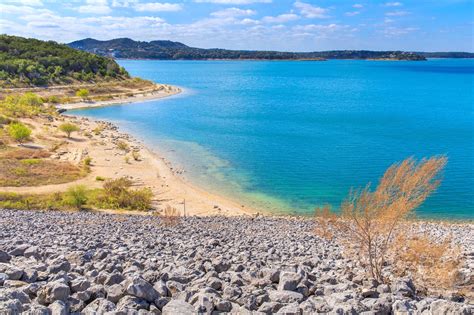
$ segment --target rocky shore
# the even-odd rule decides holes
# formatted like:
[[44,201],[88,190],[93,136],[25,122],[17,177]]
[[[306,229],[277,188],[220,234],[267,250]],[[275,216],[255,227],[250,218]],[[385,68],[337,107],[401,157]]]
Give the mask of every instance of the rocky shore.
[[[232,313],[237,314],[314,314],[318,313],[347,314],[473,314],[474,306],[459,296],[426,297],[420,295],[410,279],[394,279],[391,285],[379,284],[367,278],[356,262],[343,258],[340,247],[313,235],[314,222],[308,219],[263,217],[186,217],[178,225],[168,226],[159,216],[138,216],[82,212],[24,211],[0,210],[0,314],[70,314],[198,314]],[[423,227],[437,234],[452,233],[453,239],[462,246],[466,262],[462,272],[467,281],[472,281],[474,261],[474,228],[473,224],[447,225],[428,223]]]

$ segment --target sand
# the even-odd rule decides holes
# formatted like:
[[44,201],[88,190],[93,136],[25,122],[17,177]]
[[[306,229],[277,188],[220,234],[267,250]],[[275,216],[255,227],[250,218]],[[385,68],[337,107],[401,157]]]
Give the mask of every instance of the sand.
[[[182,169],[176,171],[170,162],[163,158],[159,152],[151,150],[128,134],[119,132],[118,128],[110,123],[72,116],[66,113],[52,122],[45,118],[25,119],[23,121],[33,126],[34,145],[46,148],[50,147],[52,143],[60,141],[65,142],[51,158],[67,161],[77,164],[81,162],[86,155],[92,158],[91,171],[87,177],[70,183],[32,187],[1,187],[0,191],[6,192],[29,193],[48,193],[67,190],[70,186],[83,185],[89,188],[97,188],[102,187],[104,181],[98,181],[96,177],[111,179],[125,176],[133,180],[135,187],[150,187],[155,196],[154,205],[155,210],[159,212],[168,205],[174,207],[184,215],[249,215],[257,213],[228,198],[209,192],[204,189],[193,184],[184,178]],[[172,88],[168,90],[109,101],[86,103],[76,103],[57,106],[64,109],[105,106],[143,101],[171,96],[182,91],[178,88]],[[72,139],[68,139],[56,129],[63,121],[69,121],[80,126],[81,132],[72,134]],[[131,150],[127,153],[117,147],[119,140],[127,143]],[[136,161],[132,156],[131,151],[139,151],[140,158]],[[97,136],[93,131],[97,126],[102,126],[103,130]]]

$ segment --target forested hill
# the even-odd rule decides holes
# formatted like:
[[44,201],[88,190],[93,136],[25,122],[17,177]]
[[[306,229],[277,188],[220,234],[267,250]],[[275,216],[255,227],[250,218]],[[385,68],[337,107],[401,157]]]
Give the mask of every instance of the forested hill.
[[64,44],[59,44],[52,41],[43,41],[35,39],[30,39],[14,36],[4,35],[0,35],[0,87],[20,87],[54,85],[90,82],[98,82],[106,80],[121,80],[129,77],[129,74],[112,59],[94,54],[74,49]]
[[145,42],[124,38],[102,41],[88,38],[70,43],[69,46],[78,49],[97,54],[117,58],[177,60],[183,59],[190,60],[223,59],[249,59],[272,60],[314,60],[337,59],[380,59],[403,60],[426,60],[423,56],[414,53],[397,51],[372,51],[350,50],[312,52],[289,52],[267,51],[232,50],[220,49],[205,49],[190,47],[182,43],[169,41],[155,41]]

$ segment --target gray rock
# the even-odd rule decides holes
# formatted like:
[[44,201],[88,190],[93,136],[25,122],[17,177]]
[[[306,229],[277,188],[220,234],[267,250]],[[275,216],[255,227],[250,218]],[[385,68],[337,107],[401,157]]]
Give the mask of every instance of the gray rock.
[[25,250],[23,255],[28,258],[32,257],[38,260],[41,258],[39,251],[39,247],[37,246],[32,246],[30,247],[29,247]]
[[29,246],[28,244],[21,244],[17,246],[12,250],[11,250],[9,254],[13,256],[21,256],[23,255],[25,251]]
[[301,310],[298,304],[299,303],[291,303],[293,304],[289,304],[279,309],[279,311],[275,314],[297,315],[299,315],[301,314]]
[[127,311],[145,309],[145,310],[149,308],[150,304],[146,301],[137,297],[127,295],[120,299],[120,300],[117,304],[117,310],[120,311]]
[[273,301],[283,303],[287,303],[300,302],[303,300],[304,296],[300,293],[295,292],[286,290],[269,290],[268,293],[270,300]]
[[87,314],[102,314],[107,312],[111,312],[116,310],[116,305],[110,301],[107,300],[102,298],[100,298],[93,301],[85,307],[82,311],[82,313]]
[[127,281],[124,285],[126,293],[131,295],[145,300],[149,302],[152,302],[160,297],[160,294],[155,290],[151,284],[147,282],[143,279],[139,277],[136,277],[126,280]]
[[295,291],[298,285],[301,280],[301,276],[299,274],[291,272],[282,272],[280,275],[279,279],[278,290],[284,290]]
[[7,252],[0,250],[0,263],[8,263],[11,259],[11,257]]
[[183,301],[176,300],[172,300],[167,304],[163,307],[162,314],[165,315],[174,315],[178,314],[183,315],[190,315],[195,313],[194,308],[192,305]]
[[107,288],[107,299],[113,302],[113,303],[117,303],[125,294],[125,288],[120,284],[114,284]]
[[65,315],[69,314],[69,311],[67,306],[65,302],[61,301],[54,301],[53,303],[48,306],[50,307],[48,307],[51,312],[51,315]]
[[266,314],[273,314],[277,312],[283,307],[283,304],[276,302],[263,302],[258,309],[258,313],[259,312]]

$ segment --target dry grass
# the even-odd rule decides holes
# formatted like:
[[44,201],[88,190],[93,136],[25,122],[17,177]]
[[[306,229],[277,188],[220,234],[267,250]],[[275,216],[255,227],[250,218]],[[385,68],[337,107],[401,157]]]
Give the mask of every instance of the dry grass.
[[161,214],[162,220],[162,224],[165,226],[173,226],[178,225],[181,219],[179,211],[175,208],[170,206],[171,205],[167,205],[164,209],[162,215]]
[[50,160],[46,159],[51,155],[47,150],[42,150],[23,148],[8,148],[0,151],[0,187],[13,186],[17,187],[22,186],[35,186],[64,183],[76,180],[86,175],[83,169],[70,163]]
[[[397,239],[402,235],[407,235],[405,225],[400,223],[413,216],[414,211],[440,184],[439,174],[448,160],[444,157],[433,157],[417,162],[411,158],[391,166],[385,173],[374,192],[370,190],[370,184],[361,190],[351,192],[348,198],[341,206],[341,211],[339,215],[333,214],[328,206],[317,210],[317,231],[318,235],[338,241],[344,248],[347,255],[358,258],[359,262],[368,272],[369,276],[380,282],[387,282],[385,266],[389,265],[394,266],[405,266],[408,271],[411,263],[416,265],[417,261],[408,261],[410,251],[405,252],[408,256],[394,254],[397,250]],[[431,247],[425,238],[426,251],[440,249],[433,243]],[[433,279],[442,275],[430,273]],[[421,243],[408,243],[419,248]],[[433,252],[431,258],[436,258],[438,254]]]
[[116,144],[116,145],[118,149],[123,151],[125,152],[129,152],[130,148],[128,144],[128,143],[124,142],[126,141],[119,140]]
[[393,266],[395,273],[401,276],[410,275],[417,285],[418,289],[423,288],[427,291],[433,288],[455,289],[458,273],[461,263],[461,251],[457,246],[453,246],[450,236],[440,240],[435,240],[426,235],[414,235],[400,234],[394,242],[394,254],[398,256]]

